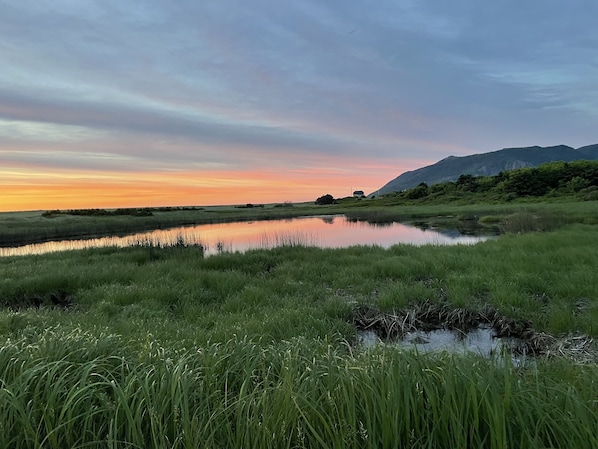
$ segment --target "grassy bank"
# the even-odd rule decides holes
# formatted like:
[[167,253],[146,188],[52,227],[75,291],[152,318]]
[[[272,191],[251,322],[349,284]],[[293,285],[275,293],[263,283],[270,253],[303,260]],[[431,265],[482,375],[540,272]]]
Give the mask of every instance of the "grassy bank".
[[60,239],[87,238],[114,235],[122,235],[149,230],[170,228],[180,226],[242,221],[281,219],[309,215],[322,211],[311,203],[293,204],[272,204],[261,207],[249,207],[220,206],[189,208],[170,208],[142,209],[144,213],[136,214],[120,214],[116,213],[100,214],[86,214],[76,211],[73,215],[64,210],[60,213],[50,213],[42,211],[28,212],[8,212],[0,213],[0,246],[14,246]]
[[[594,430],[598,425],[597,363],[546,357],[521,367],[468,355],[410,354],[389,346],[366,351],[358,347],[352,319],[355,307],[369,305],[388,313],[425,302],[478,311],[490,306],[505,317],[527,323],[537,331],[554,335],[598,335],[598,251],[598,227],[587,224],[573,224],[548,232],[508,235],[473,246],[441,247],[358,247],[332,250],[293,246],[206,257],[196,248],[110,248],[0,259],[0,447],[374,447],[492,447],[597,447]],[[590,216],[590,210],[580,208],[569,215]]]
[[182,226],[241,221],[252,221],[280,219],[322,214],[346,214],[349,219],[368,221],[372,223],[382,223],[395,221],[444,228],[458,229],[464,233],[477,232],[482,227],[496,227],[509,220],[512,215],[523,214],[539,216],[544,224],[552,222],[598,224],[595,201],[568,201],[559,198],[544,202],[522,200],[503,204],[450,204],[440,205],[410,204],[388,205],[389,199],[385,197],[370,199],[344,198],[331,205],[317,206],[313,203],[285,204],[272,204],[261,207],[238,207],[228,206],[166,210],[158,209],[144,209],[149,215],[122,214],[94,215],[60,213],[56,214],[46,214],[41,211],[0,213],[0,247],[15,246],[61,239],[86,238],[114,235],[121,235],[150,230]]

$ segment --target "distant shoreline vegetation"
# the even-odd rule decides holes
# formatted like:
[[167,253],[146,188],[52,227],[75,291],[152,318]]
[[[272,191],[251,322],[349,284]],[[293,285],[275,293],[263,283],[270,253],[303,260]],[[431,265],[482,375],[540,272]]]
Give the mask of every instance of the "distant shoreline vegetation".
[[101,217],[104,216],[123,216],[127,215],[134,216],[153,216],[155,212],[192,211],[190,210],[205,210],[201,207],[147,207],[145,208],[128,208],[106,209],[95,208],[93,209],[72,209],[62,210],[58,209],[45,211],[41,215],[46,218],[53,218],[60,215],[85,216]]
[[503,171],[493,176],[476,176],[469,174],[463,174],[455,181],[450,181],[429,185],[425,183],[421,183],[416,187],[398,192],[386,193],[380,197],[390,205],[410,203],[437,204],[441,203],[510,202],[519,199],[533,199],[571,197],[587,201],[598,200],[598,161],[587,161],[583,160],[571,162],[554,162],[542,164],[537,167]]

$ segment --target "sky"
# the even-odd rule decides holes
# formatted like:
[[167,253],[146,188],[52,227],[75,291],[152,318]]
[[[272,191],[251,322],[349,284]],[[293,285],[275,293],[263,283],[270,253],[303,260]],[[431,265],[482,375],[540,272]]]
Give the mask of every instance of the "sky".
[[508,147],[565,144],[576,148],[598,142],[598,3],[594,0],[495,0],[490,2],[470,0],[176,0],[0,0],[0,211],[93,208],[232,204],[313,201],[324,193],[343,198],[358,189],[371,193],[401,173],[434,163],[446,157],[482,153]]

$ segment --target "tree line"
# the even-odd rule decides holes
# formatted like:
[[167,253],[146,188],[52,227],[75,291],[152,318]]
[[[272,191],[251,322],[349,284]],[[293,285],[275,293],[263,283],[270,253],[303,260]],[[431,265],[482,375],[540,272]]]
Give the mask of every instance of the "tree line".
[[469,174],[463,174],[455,181],[451,181],[430,185],[422,182],[414,188],[390,194],[394,199],[413,200],[424,203],[454,201],[510,201],[522,198],[562,197],[573,196],[583,200],[598,200],[598,161],[591,161],[582,160],[571,162],[553,162],[534,167],[505,171],[493,176],[476,176]]

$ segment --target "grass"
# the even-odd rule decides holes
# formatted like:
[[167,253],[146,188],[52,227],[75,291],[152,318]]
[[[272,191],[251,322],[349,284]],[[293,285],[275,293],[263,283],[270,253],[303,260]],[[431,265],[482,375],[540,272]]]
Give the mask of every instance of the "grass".
[[[171,316],[176,313],[191,325],[208,311],[239,313],[239,321],[250,312],[269,315],[270,309],[280,305],[280,313],[304,309],[316,312],[323,308],[337,310],[341,317],[349,314],[353,304],[374,302],[383,310],[400,309],[415,301],[446,301],[454,307],[480,308],[490,304],[506,317],[530,319],[537,330],[558,333],[574,330],[593,335],[597,333],[598,310],[596,306],[598,253],[587,250],[598,246],[598,231],[595,226],[578,224],[557,231],[519,235],[511,234],[476,245],[450,247],[397,245],[387,250],[377,247],[355,247],[343,249],[321,249],[293,244],[269,250],[252,250],[244,254],[226,253],[204,258],[202,251],[194,247],[137,247],[128,249],[106,248],[43,255],[0,258],[0,306],[16,308],[30,304],[26,299],[40,298],[40,303],[49,304],[44,299],[72,297],[75,312],[60,319],[93,317],[97,314],[118,323],[120,314],[131,318]],[[327,327],[339,317],[320,315],[321,324],[311,323],[304,327]],[[282,333],[279,338],[289,338],[296,335]],[[179,317],[175,317],[177,326],[181,325]],[[261,336],[259,329],[253,336]]]
[[544,362],[523,371],[472,356],[435,355],[407,353],[382,347],[372,351],[348,352],[346,348],[323,340],[298,338],[273,344],[236,338],[198,348],[171,350],[148,338],[142,352],[111,334],[98,335],[78,329],[68,332],[57,328],[5,344],[0,353],[0,376],[3,380],[0,414],[3,418],[0,443],[4,447],[135,447],[186,448],[190,447],[351,448],[433,447],[437,448],[476,447],[595,447],[598,442],[594,429],[598,418],[598,406],[585,398],[596,396],[596,366],[574,367]]
[[[569,223],[538,233],[512,233],[471,246],[395,246],[387,250],[369,246],[334,249],[307,248],[294,239],[280,238],[281,247],[205,256],[196,248],[183,246],[91,249],[66,253],[0,258],[0,447],[29,448],[95,447],[110,448],[270,447],[275,448],[414,448],[597,447],[598,408],[597,359],[581,362],[563,358],[544,357],[523,366],[512,366],[508,360],[487,360],[474,355],[419,354],[385,346],[367,350],[357,347],[352,318],[356,306],[374,306],[387,313],[421,303],[481,310],[489,306],[512,320],[527,320],[536,331],[556,335],[598,336],[598,251],[598,227],[591,224],[596,209],[560,204],[534,206],[528,213],[566,211]],[[492,214],[506,217],[523,211],[501,208]],[[452,209],[452,214],[481,213],[481,208]]]

